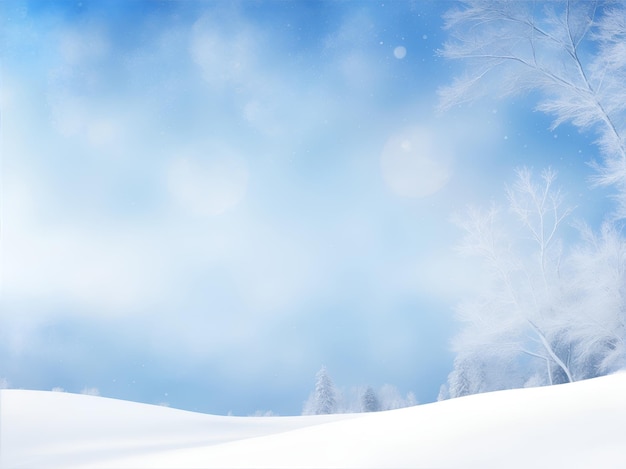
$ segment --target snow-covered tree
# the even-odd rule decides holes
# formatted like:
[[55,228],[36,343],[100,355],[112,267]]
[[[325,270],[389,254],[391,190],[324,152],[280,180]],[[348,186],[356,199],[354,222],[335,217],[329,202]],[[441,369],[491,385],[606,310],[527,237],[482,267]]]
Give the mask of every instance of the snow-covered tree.
[[466,233],[464,248],[482,259],[491,276],[491,285],[475,298],[462,304],[457,313],[465,326],[453,344],[457,353],[454,369],[440,397],[452,396],[499,388],[561,383],[596,376],[625,366],[626,244],[616,220],[626,218],[626,1],[557,0],[546,2],[516,2],[504,0],[466,0],[446,14],[445,19],[450,38],[439,53],[444,57],[463,60],[467,65],[466,72],[449,86],[440,89],[442,109],[473,100],[487,93],[505,95],[534,91],[539,98],[538,110],[554,116],[554,127],[567,121],[582,130],[593,130],[597,136],[601,162],[595,164],[596,182],[616,188],[618,206],[598,234],[583,225],[581,242],[565,252],[558,234],[570,211],[563,207],[561,196],[553,187],[554,172],[543,172],[541,185],[536,185],[528,171],[519,172],[517,183],[507,192],[510,211],[518,223],[516,232],[498,209],[470,210],[460,223]]
[[396,387],[389,384],[384,384],[379,390],[377,394],[380,402],[380,410],[390,410],[412,406],[417,404],[416,398],[413,392],[408,392],[404,398]]
[[448,378],[448,384],[446,388],[447,395],[446,398],[454,398],[479,393],[487,390],[486,379],[478,357],[457,356],[454,363],[454,367]]
[[331,414],[336,412],[337,408],[337,399],[335,387],[333,382],[329,375],[325,366],[321,366],[323,367],[317,372],[315,385],[313,413],[318,415],[321,414]]
[[[565,375],[568,382],[573,380],[569,366],[557,349],[555,340],[559,322],[561,245],[558,235],[562,224],[571,211],[563,206],[559,190],[554,187],[555,172],[547,170],[542,173],[541,184],[536,183],[528,169],[519,169],[515,184],[507,190],[511,218],[505,218],[495,206],[485,211],[470,209],[464,218],[456,219],[466,234],[461,247],[462,252],[479,257],[490,276],[489,287],[477,297],[460,305],[457,314],[465,327],[455,339],[454,348],[458,355],[448,388],[451,395],[463,395],[476,392],[483,384],[476,383],[478,373],[488,373],[476,367],[485,359],[492,364],[495,359],[505,367],[521,353],[538,360],[545,366],[549,382],[554,383],[552,369],[556,368]],[[495,382],[488,387],[499,387]]]
[[605,223],[599,233],[595,233],[586,226],[582,226],[583,243],[574,249],[568,265],[571,272],[570,279],[567,283],[567,300],[563,313],[563,320],[567,325],[563,332],[564,341],[570,346],[571,361],[582,364],[581,379],[608,373],[626,367],[626,241],[620,231],[614,223]]
[[380,404],[376,393],[371,386],[367,386],[363,392],[361,396],[361,412],[375,412],[380,410]]
[[471,210],[458,222],[466,232],[462,251],[479,257],[490,276],[490,283],[473,298],[458,306],[458,317],[464,326],[453,342],[456,359],[441,398],[456,397],[485,391],[525,386],[563,383],[602,375],[626,366],[626,241],[614,223],[606,223],[599,235],[584,225],[578,229],[582,239],[565,251],[560,238],[561,228],[571,211],[564,206],[559,190],[554,187],[555,172],[544,170],[540,183],[535,182],[529,170],[518,170],[517,182],[507,190],[511,219],[494,207],[487,210]]
[[597,164],[597,182],[617,188],[619,196],[618,216],[626,217],[626,5],[624,1],[560,0],[541,2],[498,0],[467,0],[460,2],[462,7],[449,10],[445,16],[445,27],[451,34],[440,53],[443,57],[463,60],[467,65],[465,73],[450,85],[440,89],[442,110],[472,100],[488,93],[506,95],[537,91],[540,97],[538,109],[554,116],[554,127],[568,121],[580,129],[592,129],[597,135],[602,157],[601,163]]
[[386,384],[376,389],[370,386],[336,387],[328,375],[327,369],[323,367],[316,375],[316,386],[303,405],[302,415],[312,415],[328,413],[354,413],[396,409],[416,405],[417,401],[414,394],[410,391],[404,397],[394,385]]
[[441,384],[437,398],[437,401],[440,401],[445,400],[450,398],[449,392],[447,384]]
[[93,396],[100,396],[100,392],[98,388],[96,387],[86,387],[81,390],[81,394]]

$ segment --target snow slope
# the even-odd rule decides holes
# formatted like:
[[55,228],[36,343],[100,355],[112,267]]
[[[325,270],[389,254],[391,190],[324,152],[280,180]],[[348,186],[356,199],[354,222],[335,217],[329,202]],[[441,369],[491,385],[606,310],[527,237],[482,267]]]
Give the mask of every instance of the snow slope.
[[290,417],[221,417],[92,396],[36,391],[0,390],[0,468],[155,468],[260,467],[351,467],[570,468],[626,468],[626,372],[601,378],[559,386],[497,392],[391,411],[368,414]]

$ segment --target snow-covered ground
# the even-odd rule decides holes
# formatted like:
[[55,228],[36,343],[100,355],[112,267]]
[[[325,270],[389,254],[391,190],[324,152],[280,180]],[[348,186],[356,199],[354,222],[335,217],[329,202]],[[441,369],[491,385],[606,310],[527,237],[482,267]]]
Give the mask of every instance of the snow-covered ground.
[[626,372],[610,376],[566,385],[490,393],[391,411],[368,414],[290,417],[223,417],[91,396],[52,392],[13,390],[0,390],[0,468],[166,468],[251,467],[359,467],[558,468],[626,468]]

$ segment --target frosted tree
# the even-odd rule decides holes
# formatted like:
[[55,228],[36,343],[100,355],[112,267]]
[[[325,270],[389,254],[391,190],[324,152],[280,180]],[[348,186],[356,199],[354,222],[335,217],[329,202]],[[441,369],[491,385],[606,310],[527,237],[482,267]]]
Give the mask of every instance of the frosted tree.
[[331,414],[336,412],[337,406],[337,398],[334,384],[327,371],[326,367],[322,366],[322,368],[317,372],[316,377],[314,396],[314,405],[313,414]]
[[375,391],[371,386],[367,386],[363,392],[361,396],[361,412],[375,412],[380,410],[380,403],[377,396]]
[[487,210],[471,210],[457,221],[466,234],[461,247],[463,252],[479,257],[489,277],[489,283],[476,297],[459,305],[457,312],[463,328],[453,341],[456,358],[446,386],[440,394],[440,398],[456,397],[485,391],[516,387],[563,383],[602,375],[626,367],[626,242],[615,223],[606,222],[598,235],[585,225],[580,226],[581,241],[565,252],[559,235],[571,211],[564,204],[559,190],[554,187],[555,172],[545,170],[537,183],[528,169],[518,170],[516,183],[507,190],[509,205],[508,214],[493,207]]
[[454,367],[448,378],[448,383],[444,391],[440,392],[439,400],[464,396],[479,393],[487,390],[486,379],[479,357],[473,357],[460,355],[455,358]]
[[463,60],[467,65],[466,72],[449,86],[440,89],[441,109],[446,109],[458,104],[471,101],[487,93],[505,95],[537,91],[540,97],[538,109],[554,116],[553,128],[567,121],[582,130],[592,129],[597,135],[602,157],[600,163],[596,163],[598,183],[616,187],[618,191],[618,217],[626,217],[626,6],[624,2],[612,1],[576,1],[522,2],[503,0],[469,0],[461,2],[462,7],[448,11],[445,16],[445,26],[451,37],[440,52],[443,57]]
[[408,392],[404,397],[399,391],[397,387],[390,384],[385,384],[376,390],[370,386],[355,386],[348,388],[337,388],[331,380],[324,366],[316,375],[316,386],[303,405],[302,415],[310,415],[334,413],[347,413],[370,412],[396,409],[416,405],[417,401],[413,392]]
[[448,393],[453,397],[489,390],[510,387],[516,373],[515,364],[520,362],[522,356],[532,359],[528,371],[537,365],[544,369],[547,383],[554,384],[557,380],[556,376],[564,376],[564,381],[573,381],[574,377],[562,347],[562,293],[560,271],[562,251],[558,230],[572,210],[565,207],[559,190],[554,187],[555,173],[550,170],[543,171],[540,183],[536,182],[528,169],[519,169],[515,184],[507,189],[509,205],[509,219],[495,207],[483,211],[472,209],[457,222],[465,232],[460,251],[479,257],[489,277],[489,286],[475,298],[459,305],[457,314],[464,327],[452,344],[457,354],[454,369],[448,380]]
[[571,275],[567,285],[567,305],[564,309],[563,320],[566,325],[563,332],[563,336],[571,347],[572,361],[581,364],[582,377],[591,377],[626,368],[626,242],[614,223],[605,223],[598,235],[584,225],[581,230],[584,242],[573,251],[569,264]]
[[491,285],[482,294],[458,307],[458,315],[464,326],[454,343],[457,356],[454,369],[439,397],[463,395],[486,389],[567,382],[599,375],[625,366],[625,242],[616,221],[626,217],[626,1],[578,1],[522,2],[490,0],[466,0],[445,15],[446,28],[450,33],[450,39],[439,53],[446,58],[464,60],[466,72],[449,86],[440,89],[441,109],[474,100],[487,93],[505,95],[532,92],[539,97],[537,109],[554,116],[553,128],[567,121],[582,130],[591,130],[596,134],[601,159],[595,163],[596,183],[613,186],[617,191],[617,210],[598,234],[582,226],[582,242],[565,254],[558,234],[570,211],[563,208],[561,195],[553,189],[554,172],[543,172],[541,185],[536,185],[527,171],[519,172],[517,183],[507,191],[509,207],[520,231],[511,231],[501,212],[493,207],[487,210],[470,210],[460,223],[466,234],[464,246],[466,251],[479,256],[490,273]]
[[390,410],[412,406],[417,404],[417,400],[413,392],[408,392],[404,398],[396,387],[390,384],[384,384],[379,390],[377,394],[379,399],[380,406],[380,410]]

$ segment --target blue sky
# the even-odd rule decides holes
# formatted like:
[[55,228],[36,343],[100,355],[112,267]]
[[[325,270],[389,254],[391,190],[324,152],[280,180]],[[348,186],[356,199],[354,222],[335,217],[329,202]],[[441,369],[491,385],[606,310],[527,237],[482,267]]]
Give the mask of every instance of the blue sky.
[[315,373],[323,363],[339,386],[395,384],[402,393],[413,391],[421,403],[434,400],[451,367],[450,340],[455,331],[454,306],[484,282],[472,264],[453,249],[461,234],[450,221],[451,214],[501,197],[517,166],[555,167],[578,215],[597,223],[605,210],[602,190],[588,190],[589,161],[596,154],[590,138],[566,126],[549,132],[550,119],[534,111],[532,96],[498,101],[489,99],[437,115],[437,88],[450,82],[462,67],[435,56],[446,39],[440,15],[454,2],[133,2],[7,1],[0,6],[2,37],[2,311],[0,319],[0,375],[13,387],[40,389],[60,387],[73,392],[96,386],[102,395],[214,413],[245,415],[259,409],[298,415],[313,385]]

